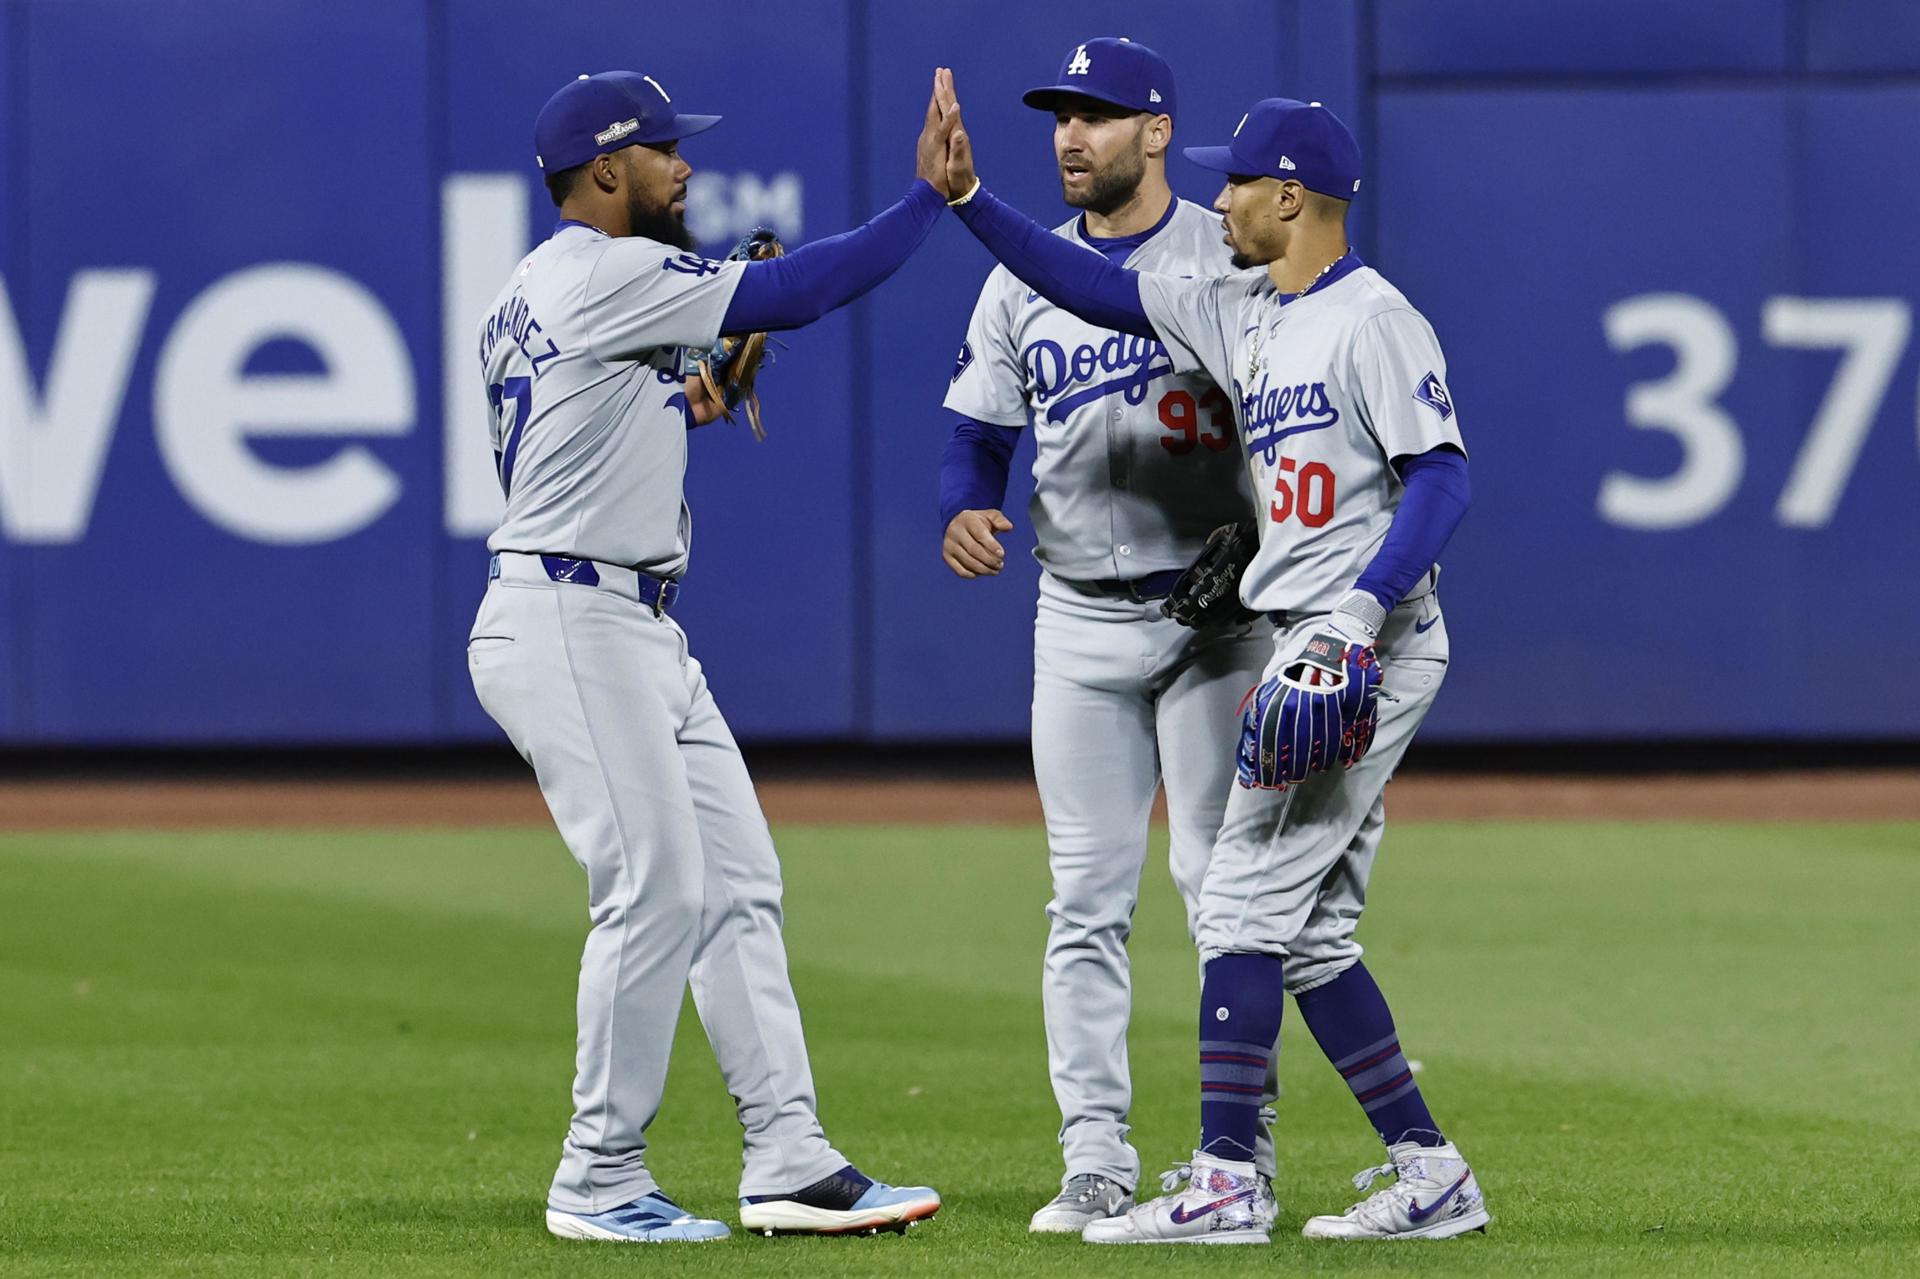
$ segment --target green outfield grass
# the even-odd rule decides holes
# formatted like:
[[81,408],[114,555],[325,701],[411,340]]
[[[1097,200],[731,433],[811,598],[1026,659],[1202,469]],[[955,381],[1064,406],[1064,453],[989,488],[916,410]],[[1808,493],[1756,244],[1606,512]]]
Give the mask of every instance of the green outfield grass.
[[[1920,1273],[1920,1114],[1912,1080],[1920,1058],[1920,826],[1405,825],[1389,831],[1363,936],[1436,1113],[1474,1161],[1497,1219],[1489,1234],[1437,1245],[1308,1245],[1296,1235],[1302,1217],[1350,1202],[1348,1176],[1380,1154],[1360,1114],[1291,1012],[1283,1061],[1281,1225],[1271,1249],[1100,1249],[1023,1232],[1059,1175],[1036,989],[1047,881],[1038,831],[999,827],[783,828],[790,943],[829,1134],[870,1173],[940,1186],[946,1209],[905,1238],[763,1240],[642,1248],[556,1242],[539,1215],[566,1116],[583,881],[551,832],[537,829],[8,835],[0,840],[0,1271],[8,1274],[417,1275],[665,1273],[974,1275],[1396,1273],[1583,1275]],[[1188,1151],[1195,1131],[1194,960],[1157,850],[1135,935],[1137,1142],[1151,1170]],[[665,1186],[691,1208],[731,1218],[739,1145],[729,1103],[691,1012],[683,1021],[653,1163]]]

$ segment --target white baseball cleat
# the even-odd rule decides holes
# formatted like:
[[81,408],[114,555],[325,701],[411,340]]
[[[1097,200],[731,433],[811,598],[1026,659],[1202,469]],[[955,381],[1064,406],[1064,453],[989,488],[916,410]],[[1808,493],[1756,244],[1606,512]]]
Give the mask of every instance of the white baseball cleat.
[[1302,1235],[1310,1239],[1443,1239],[1486,1228],[1491,1220],[1480,1189],[1468,1165],[1451,1143],[1425,1148],[1409,1140],[1389,1147],[1390,1162],[1355,1175],[1355,1188],[1365,1192],[1377,1178],[1392,1174],[1398,1179],[1341,1214],[1311,1217],[1303,1226]]
[[[1093,1220],[1082,1230],[1083,1241],[1098,1244],[1268,1244],[1278,1209],[1269,1181],[1258,1173],[1253,1163],[1219,1159],[1197,1151],[1192,1161],[1163,1174],[1163,1188],[1171,1193],[1133,1208],[1123,1215]],[[1174,1192],[1183,1179],[1188,1183],[1184,1191]]]
[[765,1235],[788,1234],[846,1235],[851,1234],[904,1233],[910,1226],[937,1213],[942,1203],[937,1191],[924,1186],[898,1187],[871,1180],[850,1164],[807,1187],[787,1194],[755,1196],[741,1200],[740,1218],[743,1228]]
[[1084,1173],[1068,1177],[1060,1193],[1034,1213],[1028,1229],[1033,1233],[1081,1233],[1089,1223],[1119,1215],[1133,1207],[1133,1195],[1126,1188],[1100,1174]]

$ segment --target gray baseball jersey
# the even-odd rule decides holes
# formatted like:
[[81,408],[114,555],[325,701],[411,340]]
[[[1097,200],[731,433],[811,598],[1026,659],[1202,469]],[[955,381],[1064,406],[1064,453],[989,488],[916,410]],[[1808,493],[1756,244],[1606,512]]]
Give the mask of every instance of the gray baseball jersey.
[[1465,452],[1446,379],[1445,361],[1432,328],[1401,293],[1371,268],[1359,265],[1293,300],[1275,290],[1263,268],[1202,280],[1152,273],[1139,276],[1143,306],[1179,371],[1204,369],[1230,391],[1256,499],[1263,510],[1260,549],[1243,582],[1242,597],[1250,608],[1299,614],[1330,612],[1383,542],[1404,489],[1389,462],[1448,444]]
[[680,347],[711,347],[746,263],[712,261],[642,237],[612,238],[587,225],[564,221],[554,235],[522,260],[479,329],[478,351],[493,410],[492,441],[507,506],[502,523],[489,540],[488,549],[569,556],[637,568],[659,577],[678,578],[687,567],[691,519],[683,500],[688,430],[693,424],[679,375]]
[[[1229,398],[1212,377],[1194,375],[1191,363],[1180,376],[1161,343],[1096,327],[1040,297],[1000,265],[989,275],[976,304],[944,406],[980,421],[1035,430],[1034,494],[1029,508],[1037,538],[1036,557],[1052,574],[1071,580],[1129,579],[1190,564],[1217,525],[1247,517],[1252,500],[1240,467]],[[1169,219],[1124,262],[1129,269],[1209,277],[1228,269],[1219,217],[1190,202],[1177,201]],[[1079,216],[1055,229],[1060,237],[1085,245]]]

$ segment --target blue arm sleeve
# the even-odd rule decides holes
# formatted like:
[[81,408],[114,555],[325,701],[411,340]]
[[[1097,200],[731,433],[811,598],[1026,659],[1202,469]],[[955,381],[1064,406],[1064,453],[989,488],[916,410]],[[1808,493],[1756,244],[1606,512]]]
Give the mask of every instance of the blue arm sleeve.
[[1048,299],[1094,325],[1152,339],[1159,337],[1142,306],[1136,273],[1112,264],[1102,255],[1057,236],[982,189],[956,211],[969,229],[1012,273]]
[[1398,469],[1406,488],[1381,548],[1356,582],[1356,587],[1373,595],[1389,613],[1437,560],[1470,504],[1471,495],[1466,458],[1453,449],[1444,445],[1401,461]]
[[960,511],[1001,509],[1005,500],[1012,459],[1020,434],[1020,429],[979,421],[960,414],[942,456],[940,479],[941,527],[943,531]]
[[932,185],[920,179],[903,199],[852,231],[804,245],[779,258],[747,264],[720,326],[724,335],[799,328],[854,300],[894,273],[928,236],[945,204]]

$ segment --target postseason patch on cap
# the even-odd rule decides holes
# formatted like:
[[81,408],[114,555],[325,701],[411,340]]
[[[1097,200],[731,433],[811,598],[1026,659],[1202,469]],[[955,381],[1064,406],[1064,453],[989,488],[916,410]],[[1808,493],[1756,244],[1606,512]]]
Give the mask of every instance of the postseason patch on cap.
[[639,121],[636,117],[615,123],[594,135],[596,143],[603,145],[619,140],[637,131],[639,127]]

